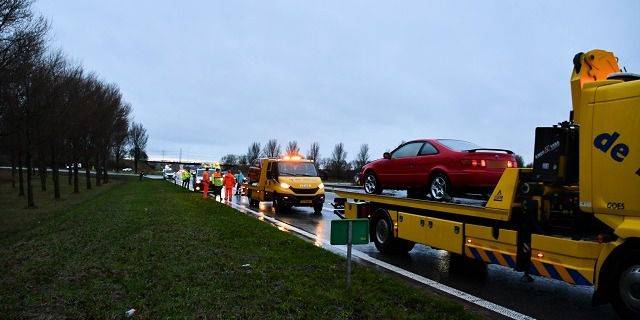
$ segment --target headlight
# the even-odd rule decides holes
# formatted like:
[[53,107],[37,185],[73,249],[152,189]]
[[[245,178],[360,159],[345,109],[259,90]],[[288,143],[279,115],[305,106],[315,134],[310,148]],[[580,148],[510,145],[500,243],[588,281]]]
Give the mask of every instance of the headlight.
[[324,188],[324,184],[322,183],[321,182],[318,186],[319,189],[323,189]]
[[282,182],[281,181],[280,186],[281,188],[286,189],[290,188],[290,185],[286,183]]

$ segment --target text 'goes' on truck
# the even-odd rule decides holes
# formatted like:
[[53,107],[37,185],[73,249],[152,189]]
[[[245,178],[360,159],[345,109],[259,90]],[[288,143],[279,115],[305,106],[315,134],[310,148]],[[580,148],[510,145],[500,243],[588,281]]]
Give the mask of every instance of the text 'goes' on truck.
[[498,264],[524,273],[525,279],[531,274],[555,279],[576,285],[594,286],[593,304],[611,303],[622,319],[640,319],[640,76],[622,72],[613,53],[601,50],[576,54],[570,82],[573,108],[568,121],[549,127],[538,127],[535,132],[533,168],[506,168],[486,204],[481,206],[392,197],[380,195],[338,191],[335,206],[344,208],[346,218],[370,218],[371,238],[381,252],[409,251],[416,242],[490,264]]
[[297,156],[290,157],[257,159],[249,169],[249,182],[247,188],[247,195],[252,206],[257,206],[260,201],[272,201],[276,213],[286,212],[292,207],[313,207],[316,214],[321,214],[325,199],[324,186],[318,174],[313,161],[303,159]]

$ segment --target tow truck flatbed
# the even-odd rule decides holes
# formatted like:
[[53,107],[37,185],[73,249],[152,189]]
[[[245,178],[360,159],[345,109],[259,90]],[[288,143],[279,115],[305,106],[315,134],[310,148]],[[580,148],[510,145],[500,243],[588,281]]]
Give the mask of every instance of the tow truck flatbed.
[[436,212],[462,215],[504,221],[508,221],[510,217],[510,210],[491,208],[484,206],[468,204],[435,201],[418,199],[404,198],[400,198],[392,196],[367,194],[350,191],[345,191],[335,190],[336,195],[342,198],[352,199],[358,201],[362,201],[402,208],[418,210],[424,210]]

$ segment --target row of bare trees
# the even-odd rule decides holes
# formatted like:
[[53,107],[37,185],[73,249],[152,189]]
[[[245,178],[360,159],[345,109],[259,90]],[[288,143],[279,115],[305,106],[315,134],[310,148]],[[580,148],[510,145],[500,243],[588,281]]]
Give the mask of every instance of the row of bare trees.
[[32,14],[30,0],[0,0],[0,154],[11,162],[13,186],[18,188],[18,196],[26,196],[27,207],[34,207],[32,176],[37,168],[42,191],[46,191],[48,168],[52,176],[54,199],[60,199],[60,170],[66,166],[68,170],[68,183],[73,185],[74,194],[80,191],[78,172],[81,165],[85,172],[85,183],[87,190],[92,188],[91,167],[95,167],[95,186],[108,183],[107,166],[113,158],[117,168],[126,151],[128,144],[132,144],[139,154],[146,144],[146,132],[140,124],[130,125],[129,115],[132,107],[123,100],[121,92],[115,84],[103,82],[96,74],[86,72],[82,66],[72,63],[59,51],[47,50],[45,38],[48,26],[45,20]]

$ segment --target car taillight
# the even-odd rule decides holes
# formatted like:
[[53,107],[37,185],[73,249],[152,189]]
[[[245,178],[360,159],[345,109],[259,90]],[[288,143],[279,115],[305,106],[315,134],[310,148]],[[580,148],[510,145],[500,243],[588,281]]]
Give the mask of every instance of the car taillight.
[[475,168],[482,167],[486,167],[486,162],[485,160],[469,159],[463,159],[461,162],[463,165],[468,166]]

